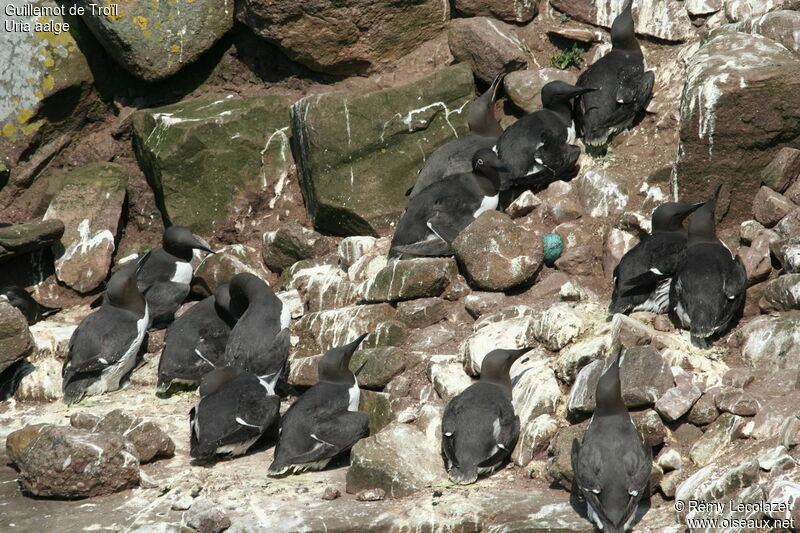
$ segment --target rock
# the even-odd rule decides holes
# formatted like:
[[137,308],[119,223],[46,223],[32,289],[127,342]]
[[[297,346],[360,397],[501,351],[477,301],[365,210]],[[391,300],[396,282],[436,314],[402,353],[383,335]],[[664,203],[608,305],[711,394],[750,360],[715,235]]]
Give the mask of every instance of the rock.
[[501,348],[506,349],[518,349],[532,346],[535,339],[533,331],[533,320],[529,317],[520,317],[489,324],[480,328],[462,342],[460,349],[463,359],[464,370],[471,376],[479,376],[482,361],[486,354],[495,349]]
[[71,415],[70,422],[73,427],[90,431],[94,433],[99,432],[117,434],[133,444],[140,462],[145,463],[159,457],[173,457],[175,450],[175,445],[171,438],[157,425],[151,421],[126,413],[119,408],[110,412],[103,417],[83,416]]
[[21,380],[14,395],[14,399],[21,402],[50,402],[55,401],[63,397],[62,388],[62,362],[49,358],[39,358],[33,363],[27,362],[21,364],[28,364],[29,368],[23,371],[24,375]]
[[[300,182],[309,214],[316,228],[323,232],[338,235],[374,235],[390,230],[390,224],[397,222],[405,203],[405,192],[414,184],[425,157],[447,141],[467,132],[468,103],[474,96],[474,81],[467,65],[457,65],[439,71],[417,82],[404,86],[365,94],[329,93],[308,96],[295,103],[292,109],[294,153],[298,155]],[[305,33],[302,42],[309,42]]]
[[210,0],[197,0],[182,6],[179,12],[157,3],[140,2],[117,5],[117,9],[107,14],[93,14],[90,1],[82,0],[78,3],[86,9],[83,20],[113,59],[132,74],[146,81],[155,81],[169,77],[185,66],[195,61],[233,26],[232,6]]
[[508,73],[503,80],[504,88],[508,96],[515,105],[527,113],[531,113],[542,109],[541,90],[544,85],[552,81],[562,81],[574,85],[577,80],[577,76],[574,72],[548,67],[540,69],[519,70]]
[[139,164],[153,188],[163,216],[171,223],[188,227],[195,233],[210,234],[213,228],[225,222],[234,211],[235,204],[247,199],[248,193],[263,195],[270,187],[278,195],[294,170],[289,139],[289,101],[283,96],[270,95],[250,98],[197,99],[157,108],[141,110],[132,115],[134,146]]
[[60,242],[53,245],[56,275],[58,279],[79,292],[85,293],[96,289],[108,274],[115,246],[115,239],[123,204],[128,175],[122,166],[111,163],[95,163],[75,170],[64,176],[60,191],[55,195],[44,216],[44,220],[57,219],[64,223],[65,230]]
[[472,317],[478,318],[484,315],[490,314],[498,310],[504,306],[506,299],[505,295],[501,293],[487,292],[482,292],[474,291],[466,297],[464,302],[465,308]]
[[347,472],[347,493],[356,493],[362,490],[379,488],[384,490],[387,497],[392,498],[404,497],[446,480],[446,474],[438,449],[430,448],[424,434],[412,426],[405,424],[395,424],[372,436],[359,441],[351,450],[351,465]]
[[325,255],[333,250],[333,244],[331,239],[304,227],[297,222],[293,221],[285,224],[279,229],[275,231],[264,233],[263,238],[262,258],[267,267],[278,274],[286,268],[303,259],[309,259]]
[[441,295],[453,278],[457,275],[458,271],[455,261],[451,258],[417,258],[406,260],[393,260],[373,277],[360,285],[359,292],[364,300],[368,302],[383,302],[434,297]]
[[603,32],[583,27],[558,26],[547,30],[548,35],[557,37],[563,39],[589,44],[602,42],[606,34]]
[[27,320],[19,310],[6,301],[0,301],[0,372],[25,358],[32,350],[34,346],[32,337],[28,328]]
[[775,241],[779,240],[779,236],[774,231],[768,230],[763,230],[752,242],[751,247],[742,247],[739,251],[739,255],[745,267],[748,283],[752,285],[766,279],[770,274],[772,270],[772,260],[770,252],[770,244]]
[[552,305],[536,317],[533,324],[533,333],[536,339],[551,351],[558,351],[565,347],[589,328],[593,315],[600,312],[599,306],[592,304],[582,304],[558,303]]
[[474,382],[472,378],[464,372],[463,365],[456,356],[440,356],[431,356],[431,362],[428,368],[428,377],[440,398],[449,403],[453,398],[462,392]]
[[371,253],[379,253],[382,255],[389,250],[379,250],[380,246],[380,241],[374,237],[366,236],[352,236],[341,240],[337,248],[340,261],[344,268],[348,269],[362,257]]
[[771,227],[778,223],[780,220],[796,207],[796,206],[782,195],[778,193],[766,186],[762,186],[758,191],[753,202],[752,214],[754,219],[766,227]]
[[515,461],[521,465],[527,464],[537,450],[545,448],[548,442],[542,442],[544,435],[552,436],[557,426],[553,419],[543,419],[536,422],[542,415],[555,415],[557,406],[561,398],[561,391],[557,380],[544,355],[527,354],[528,361],[521,360],[513,365],[512,376],[512,401],[515,412],[520,420],[520,439],[518,443]]
[[723,383],[724,385],[740,389],[744,388],[754,380],[754,374],[752,370],[745,367],[738,368],[732,368],[726,372],[723,378]]
[[524,424],[521,424],[519,439],[517,445],[512,453],[511,458],[517,466],[524,466],[529,464],[533,460],[534,456],[548,447],[552,439],[563,424],[563,422],[548,414],[543,414]]
[[236,17],[258,36],[276,45],[293,60],[315,71],[339,75],[357,74],[375,70],[394,60],[401,58],[420,45],[438,35],[445,27],[450,15],[449,4],[428,0],[409,2],[351,0],[345,3],[326,0],[319,2],[286,3],[279,0],[256,0],[237,6]]
[[800,274],[786,274],[767,282],[759,306],[763,311],[788,311],[794,309],[800,309],[800,294],[797,287],[800,282]]
[[263,266],[257,250],[249,246],[238,244],[231,244],[216,250],[216,254],[208,254],[196,269],[194,275],[205,280],[211,292],[215,292],[219,285],[227,283],[237,274],[246,272],[254,275],[261,279],[268,279],[269,274]]
[[690,381],[686,381],[668,390],[659,398],[655,401],[655,409],[666,421],[674,421],[687,413],[702,395],[700,388]]
[[33,496],[72,499],[105,495],[136,486],[139,481],[139,463],[134,446],[120,436],[109,433],[94,433],[66,426],[58,426],[47,424],[40,424],[25,427],[10,434],[6,442],[6,447],[9,457],[19,468],[23,488]]
[[740,335],[743,340],[742,355],[750,366],[768,371],[774,371],[800,368],[800,312],[793,311],[773,316],[760,316],[747,323],[741,330]]
[[683,460],[678,450],[674,448],[666,448],[665,446],[655,459],[655,461],[665,472],[679,470],[683,467]]
[[607,335],[592,338],[570,345],[561,351],[555,365],[555,370],[556,374],[561,381],[567,384],[572,384],[575,380],[580,370],[593,361],[605,358],[608,352],[610,339]]
[[714,400],[717,407],[720,411],[741,416],[754,416],[759,410],[759,402],[749,394],[740,390],[732,389],[724,389],[714,394]]
[[689,14],[695,16],[701,16],[710,15],[719,11],[723,8],[723,0],[685,0],[686,8]]
[[[800,177],[800,150],[788,147],[784,147],[779,151],[775,157],[764,169],[761,173],[761,178],[764,184],[772,190],[778,193],[782,193]],[[794,15],[800,16],[800,14],[795,13]]]
[[719,411],[717,410],[713,396],[707,394],[702,396],[695,402],[687,417],[687,421],[693,424],[700,426],[709,424],[715,421],[719,416]]
[[356,501],[380,501],[384,500],[385,496],[385,491],[379,487],[375,489],[366,489],[359,491],[356,497]]
[[297,349],[298,354],[312,355],[326,352],[332,348],[351,342],[361,334],[374,332],[380,323],[394,319],[395,311],[389,304],[376,304],[349,307],[306,314],[295,326],[294,332],[299,338]]
[[589,216],[596,217],[608,216],[621,213],[625,210],[628,200],[627,190],[629,185],[622,179],[605,170],[589,170],[580,176],[576,182],[578,196],[584,210]]
[[526,65],[528,54],[524,51],[524,46],[517,36],[515,27],[487,17],[455,18],[450,23],[448,35],[450,50],[456,61],[468,63],[476,76],[486,82],[490,82],[501,72],[508,72],[520,69]]
[[[800,82],[800,60],[780,44],[759,35],[750,35],[727,29],[714,32],[689,61],[681,104],[680,137],[682,155],[677,164],[677,180],[682,196],[693,198],[708,197],[718,178],[709,179],[708,169],[711,161],[715,176],[741,176],[738,180],[727,180],[722,195],[722,202],[731,204],[725,216],[729,224],[737,224],[749,217],[753,200],[761,184],[757,177],[783,146],[800,136],[799,112],[786,108],[787,95],[795,93]],[[741,109],[751,110],[743,115]]]
[[39,221],[4,227],[0,227],[0,263],[17,256],[55,244],[62,236],[65,230],[64,223],[56,219]]
[[711,424],[708,427],[701,438],[691,447],[689,455],[693,462],[699,466],[704,466],[708,464],[723,453],[726,446],[732,442],[737,437],[742,425],[742,418],[738,416],[727,413],[723,413]]
[[347,275],[349,280],[354,283],[361,283],[377,275],[382,269],[386,267],[388,263],[388,259],[385,254],[380,255],[372,254],[368,254],[359,258],[352,266],[348,268]]
[[725,4],[725,14],[728,21],[735,22],[760,16],[772,11],[784,8],[800,7],[791,0],[727,0]]
[[[634,6],[633,16],[637,34],[649,36],[669,41],[686,41],[693,35],[692,27],[683,3],[669,0],[643,0]],[[618,15],[622,5],[618,0],[603,0],[593,3],[587,3],[580,0],[549,0],[552,6],[577,20],[591,24],[610,28],[614,18]]]
[[528,214],[541,204],[541,201],[530,190],[526,190],[515,199],[504,211],[513,219],[522,217]]
[[453,243],[453,250],[469,281],[482,290],[502,291],[532,282],[543,262],[543,252],[541,243],[532,233],[513,222],[508,215],[495,211],[487,211],[481,215],[461,232]]
[[381,346],[374,348],[367,348],[358,350],[351,359],[350,368],[354,372],[360,368],[362,369],[358,376],[359,385],[366,388],[381,389],[385,387],[394,376],[400,374],[406,367],[408,357],[404,351],[394,346]]
[[459,14],[467,16],[472,16],[491,17],[509,22],[524,23],[531,21],[538,14],[538,5],[534,2],[520,2],[517,0],[455,0],[454,7]]
[[410,328],[424,328],[434,324],[444,319],[448,313],[448,309],[443,300],[436,298],[423,298],[418,300],[398,302],[396,320],[404,323]]
[[[800,52],[800,36],[794,30],[800,20],[800,14],[796,11],[800,8],[800,4],[795,0],[783,0],[786,9],[751,18],[739,23],[736,30],[759,34],[778,42],[793,52]],[[796,176],[797,167],[794,165],[795,172],[794,176]],[[787,171],[790,167],[784,167]],[[763,173],[761,177],[766,177]]]
[[336,488],[331,486],[327,486],[324,491],[322,498],[324,500],[331,501],[336,499],[341,496],[341,492]]
[[575,382],[570,390],[567,406],[570,412],[592,413],[595,408],[595,395],[596,387],[605,365],[605,360],[594,360],[583,367],[577,375]]
[[763,225],[754,220],[746,220],[740,224],[740,239],[742,243],[749,245],[757,237],[759,233],[766,229]]
[[370,435],[374,435],[378,433],[392,421],[392,402],[389,394],[366,390],[362,390],[360,394],[359,410],[365,412],[369,415],[370,419],[369,427]]
[[[69,15],[65,9],[65,15],[28,15],[4,11],[4,24],[15,25],[13,32],[4,27],[4,48],[0,60],[7,66],[0,81],[0,144],[0,156],[16,161],[31,143],[37,143],[39,148],[58,151],[69,141],[69,133],[82,124],[93,104],[97,103],[97,93],[92,90],[94,79],[92,68],[105,67],[101,49],[88,33],[79,16]],[[36,169],[43,161],[34,157],[26,164],[22,162],[9,173],[7,164],[0,178],[0,189],[8,182],[4,195],[12,198],[32,184]],[[29,6],[52,8],[58,6],[57,2],[12,0],[3,5],[20,8]],[[26,29],[20,29],[19,23],[31,25]],[[68,23],[70,30],[57,31]],[[51,151],[45,161],[55,154]]]
[[555,225],[580,218],[583,214],[581,205],[578,199],[575,187],[572,183],[561,181],[557,181],[548,185],[546,189],[538,193],[538,197],[542,200],[542,204],[538,209],[537,213],[543,221],[549,224]]
[[197,498],[189,509],[184,513],[184,520],[187,526],[202,533],[218,533],[227,529],[231,526],[231,522],[227,515],[219,504],[210,500],[203,498]]

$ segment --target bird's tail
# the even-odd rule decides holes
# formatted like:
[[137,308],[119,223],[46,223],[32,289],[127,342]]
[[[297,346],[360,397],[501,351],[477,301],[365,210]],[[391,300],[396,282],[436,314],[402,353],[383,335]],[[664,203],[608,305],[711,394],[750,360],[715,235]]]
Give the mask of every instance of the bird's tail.
[[453,483],[460,484],[470,484],[476,482],[478,475],[476,466],[470,466],[460,465],[458,466],[453,466],[449,471],[449,478]]

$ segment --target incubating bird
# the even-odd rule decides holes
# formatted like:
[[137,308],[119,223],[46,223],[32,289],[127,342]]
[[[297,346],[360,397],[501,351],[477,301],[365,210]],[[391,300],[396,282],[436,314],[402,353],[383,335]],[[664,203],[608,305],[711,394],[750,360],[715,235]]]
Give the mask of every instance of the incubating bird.
[[654,81],[654,73],[650,71],[645,72],[642,51],[635,37],[634,22],[631,11],[632,0],[628,0],[627,4],[619,15],[614,19],[611,29],[612,50],[592,65],[580,75],[577,82],[578,86],[595,89],[581,97],[580,101],[576,108],[576,120],[583,132],[584,143],[588,152],[595,155],[602,154],[611,136],[631,125],[638,114],[644,110],[651,95]]
[[170,226],[165,230],[161,247],[148,252],[149,259],[139,271],[138,285],[141,292],[145,295],[150,311],[153,328],[165,328],[174,318],[174,314],[189,294],[193,273],[191,262],[194,249],[202,250],[211,253],[215,253],[203,244],[186,228],[178,226]]
[[667,312],[669,308],[669,295],[671,282],[675,273],[685,258],[687,239],[687,232],[683,225],[683,220],[704,203],[689,204],[678,202],[670,202],[661,205],[654,210],[651,219],[651,235],[645,237],[622,257],[619,263],[614,269],[612,301],[608,311],[612,313],[626,313],[630,311],[647,311],[657,313]]
[[543,109],[524,116],[506,129],[499,137],[496,146],[496,152],[502,161],[509,167],[512,181],[515,186],[525,186],[529,188],[543,188],[548,184],[573,169],[580,153],[580,149],[572,144],[575,139],[575,130],[572,120],[572,99],[591,91],[591,88],[573,86],[561,81],[553,81],[546,84],[541,91]]
[[175,320],[169,327],[166,333],[164,348],[159,360],[157,392],[166,393],[173,383],[194,386],[200,383],[203,376],[217,367],[224,366],[224,356],[229,336],[236,322],[236,318],[230,313],[230,296],[228,284],[221,284],[214,293],[195,305]]
[[416,195],[429,185],[449,175],[469,172],[472,168],[472,157],[479,149],[491,149],[495,144],[497,138],[503,131],[494,114],[494,105],[499,85],[503,78],[504,73],[496,77],[487,91],[477,98],[472,104],[468,121],[471,135],[462,136],[448,142],[436,150],[427,158],[423,167],[418,173],[418,177],[414,186],[407,195],[410,198]]
[[250,273],[239,273],[232,278],[230,284],[230,310],[238,319],[229,336],[223,357],[225,365],[244,369],[276,384],[288,357],[290,336],[288,328],[290,321],[290,311],[263,280]]
[[[70,405],[77,402],[87,395],[98,395],[110,391],[118,390],[134,368],[137,355],[146,334],[149,321],[148,305],[137,287],[137,269],[125,268],[115,273],[107,283],[106,295],[100,308],[85,318],[74,332],[70,340],[68,354],[62,369],[64,401]],[[146,261],[146,256],[138,268]]]
[[20,310],[25,317],[29,325],[32,325],[46,317],[61,311],[61,308],[47,307],[37,302],[24,288],[17,285],[11,285],[0,289],[0,300],[6,300],[13,306]]
[[509,372],[513,363],[530,349],[526,348],[519,350],[496,349],[487,354],[482,362],[480,380],[470,386],[448,403],[442,419],[442,451],[450,479],[453,483],[466,484],[475,482],[479,474],[493,472],[512,453],[520,433],[520,422],[512,404],[512,386]]
[[366,335],[362,335],[349,344],[328,351],[319,361],[319,382],[304,393],[288,410],[281,421],[279,428],[279,440],[276,446],[275,458],[268,470],[268,475],[277,476],[289,473],[300,473],[307,470],[321,470],[336,456],[348,450],[359,440],[369,434],[369,414],[358,411],[360,392],[355,374],[348,369],[353,354]]
[[491,149],[481,149],[472,156],[472,172],[448,176],[432,184],[408,201],[395,230],[388,256],[392,258],[406,254],[420,256],[449,255],[453,253],[450,245],[459,233],[484,211],[497,209],[499,201],[499,193],[507,187],[503,174],[508,169]]
[[571,458],[575,481],[580,492],[586,502],[589,518],[603,533],[621,533],[630,529],[639,501],[645,493],[652,466],[652,449],[644,443],[632,421],[622,397],[620,378],[620,363],[622,349],[620,349],[608,368],[601,376],[596,387],[596,408],[584,436],[582,447],[577,440],[573,440]]
[[675,275],[670,294],[670,304],[683,327],[690,330],[692,342],[699,347],[706,348],[710,338],[725,331],[744,304],[746,285],[746,271],[739,256],[734,256],[725,244],[716,237],[714,212],[721,186],[719,186],[712,197],[693,213],[688,226],[688,241],[685,260]]
[[235,456],[244,454],[279,417],[280,401],[271,385],[253,374],[236,368],[222,367],[211,371],[203,377],[199,390],[201,398],[197,406],[190,410],[190,456],[197,459],[206,459],[216,455],[226,455]]

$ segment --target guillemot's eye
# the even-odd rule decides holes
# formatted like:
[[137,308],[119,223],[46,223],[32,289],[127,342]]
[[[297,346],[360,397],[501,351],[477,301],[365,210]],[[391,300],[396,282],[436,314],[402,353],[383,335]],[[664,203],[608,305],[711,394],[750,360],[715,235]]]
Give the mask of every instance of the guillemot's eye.
[[478,159],[477,161],[477,165],[482,166],[484,163],[482,159]]

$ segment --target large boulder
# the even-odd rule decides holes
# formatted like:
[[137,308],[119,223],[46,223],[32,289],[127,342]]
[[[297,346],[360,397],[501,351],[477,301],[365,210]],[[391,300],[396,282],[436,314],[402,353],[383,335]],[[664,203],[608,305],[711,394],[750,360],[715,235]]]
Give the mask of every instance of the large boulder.
[[542,109],[541,94],[542,87],[552,81],[562,81],[573,85],[577,80],[577,75],[573,72],[550,67],[540,69],[520,70],[508,73],[504,78],[503,85],[507,95],[514,104],[524,111],[530,113]]
[[457,276],[458,270],[455,261],[451,258],[417,258],[408,260],[397,260],[393,261],[374,276],[363,283],[360,287],[361,296],[365,301],[374,302],[409,300],[439,296]]
[[532,282],[543,263],[543,249],[541,241],[536,235],[520,225],[515,224],[508,215],[497,211],[487,211],[481,215],[459,234],[452,244],[457,258],[468,280],[481,290],[503,291]]
[[241,273],[250,273],[262,279],[267,279],[268,273],[261,262],[261,257],[257,250],[249,246],[238,244],[231,244],[218,249],[215,254],[208,254],[195,270],[195,276],[205,281],[210,291],[215,291],[219,285],[229,282],[234,275]]
[[6,447],[9,458],[19,467],[22,487],[33,496],[72,499],[106,495],[136,486],[140,480],[139,463],[134,446],[119,435],[100,432],[96,433],[71,427],[46,424],[27,426],[8,435]]
[[333,251],[334,245],[331,239],[303,226],[295,221],[283,225],[279,230],[264,233],[263,238],[262,258],[267,267],[274,271],[279,273],[300,260],[322,256]]
[[[669,41],[686,41],[693,35],[693,28],[683,2],[672,0],[640,0],[634,3],[633,12],[636,33]],[[593,2],[588,2],[584,0],[550,0],[550,4],[557,9],[582,22],[610,28],[614,19],[620,12],[624,2],[617,0],[600,0]]]
[[306,356],[320,354],[353,341],[361,334],[375,332],[380,324],[392,320],[395,315],[395,309],[388,304],[380,304],[345,307],[339,309],[322,311],[307,314],[293,326],[293,333],[299,337],[296,353],[297,356]]
[[171,223],[188,227],[196,233],[209,234],[215,226],[226,221],[230,215],[235,199],[252,194],[262,194],[272,189],[279,190],[292,171],[293,165],[289,140],[289,101],[280,95],[247,98],[200,99],[137,112],[133,118],[134,144],[138,161],[153,188],[164,218]]
[[491,17],[509,22],[526,23],[533,19],[538,13],[538,6],[537,2],[526,0],[454,0],[454,7],[460,14],[470,16],[476,16]]
[[347,492],[354,493],[365,489],[382,488],[390,498],[399,498],[410,495],[427,487],[444,482],[447,477],[437,444],[432,442],[420,431],[413,426],[405,424],[395,424],[368,438],[360,440],[351,450],[351,465],[347,472]]
[[725,3],[725,14],[727,19],[732,22],[742,21],[747,19],[758,18],[771,11],[786,9],[796,9],[800,8],[800,3],[796,0],[727,0]]
[[450,50],[456,60],[469,63],[475,75],[486,82],[490,82],[501,72],[517,70],[525,66],[529,55],[525,50],[523,44],[518,37],[514,26],[486,17],[457,18],[451,22],[448,35]]
[[[94,79],[92,68],[98,66],[98,55],[102,53],[85,28],[79,17],[68,14],[68,8],[64,15],[29,16],[7,10],[29,6],[55,8],[60,4],[47,0],[7,0],[3,5],[3,21],[5,25],[0,61],[5,67],[0,78],[0,157],[14,161],[35,140],[41,145],[48,145],[83,123],[98,95],[92,90]],[[0,202],[28,187],[34,177],[33,167],[40,166],[43,162],[35,157],[29,161],[32,165],[21,164],[12,168],[11,175],[0,170],[0,189],[8,182],[8,186],[0,197]],[[67,137],[53,145],[57,150],[69,141]],[[41,23],[40,28],[33,25],[37,22]],[[9,24],[15,28],[8,32]]]
[[101,417],[87,413],[76,413],[71,416],[70,422],[73,427],[87,430],[92,432],[111,433],[119,435],[132,444],[141,463],[146,463],[158,457],[173,457],[175,450],[175,444],[168,434],[153,422],[127,413],[120,409],[116,409]]
[[33,347],[33,340],[29,330],[27,321],[24,315],[15,307],[11,305],[8,301],[0,300],[0,372],[21,360],[30,353]]
[[760,173],[784,146],[797,142],[800,137],[800,109],[794,96],[800,89],[800,58],[775,41],[762,36],[742,33],[727,27],[713,33],[689,61],[681,104],[680,136],[681,152],[677,165],[677,183],[681,198],[707,198],[718,183],[725,182],[723,199],[730,197],[726,218],[728,225],[738,224],[749,217],[753,200],[761,184]]
[[0,263],[27,253],[52,245],[60,239],[65,230],[64,223],[56,219],[42,221],[4,227],[0,227]]
[[57,279],[83,294],[96,289],[107,277],[115,248],[115,240],[125,197],[127,174],[124,168],[114,163],[94,163],[72,171],[63,178],[62,187],[53,199],[44,216],[44,220],[55,219],[63,221],[65,230],[59,243],[54,244],[55,268]]
[[[233,26],[233,5],[215,0],[195,0],[173,4],[167,2],[129,1],[104,5],[88,0],[80,0],[76,3],[86,9],[82,18],[109,54],[130,73],[144,80],[155,81],[169,77],[186,65],[192,63]],[[100,7],[106,8],[104,13],[100,13]]]
[[292,59],[316,71],[342,75],[371,71],[391,61],[402,57],[421,44],[437,36],[445,26],[450,14],[450,3],[434,0],[302,0],[294,3],[281,0],[251,0],[237,4],[237,18],[262,38],[277,45]]
[[800,368],[800,312],[792,311],[773,315],[759,316],[745,325],[739,334],[743,340],[742,351],[743,358],[754,368],[776,371]]
[[426,157],[445,142],[467,132],[468,105],[474,95],[474,79],[467,65],[458,65],[439,71],[417,82],[401,87],[366,94],[332,93],[308,96],[295,103],[292,110],[294,152],[298,158],[301,188],[305,197],[306,206],[316,228],[326,233],[342,235],[374,235],[389,231],[392,224],[396,222],[405,204],[405,193],[415,182]]

